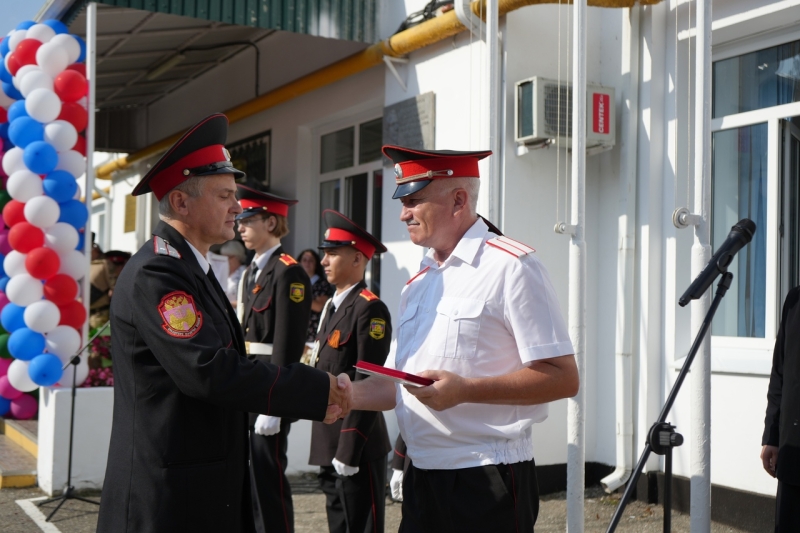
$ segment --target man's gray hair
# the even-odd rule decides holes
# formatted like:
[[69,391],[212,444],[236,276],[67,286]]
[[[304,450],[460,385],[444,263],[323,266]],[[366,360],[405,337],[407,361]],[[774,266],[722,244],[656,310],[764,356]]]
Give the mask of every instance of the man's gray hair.
[[463,189],[467,192],[469,213],[472,215],[477,215],[477,205],[480,186],[480,178],[464,177],[441,180],[449,185],[448,192],[459,188]]
[[161,220],[174,219],[176,214],[173,210],[169,198],[169,193],[175,190],[183,192],[193,198],[201,196],[203,189],[203,182],[209,176],[194,176],[183,182],[169,191],[168,193],[163,196],[159,202],[159,216]]

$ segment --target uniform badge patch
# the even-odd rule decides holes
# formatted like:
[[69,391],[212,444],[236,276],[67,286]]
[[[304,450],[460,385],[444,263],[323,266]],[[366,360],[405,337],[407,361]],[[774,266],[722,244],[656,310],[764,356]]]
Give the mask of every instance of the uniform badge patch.
[[298,303],[303,302],[305,293],[305,286],[301,283],[292,283],[290,286],[290,294],[289,296],[291,301]]
[[290,266],[298,264],[296,260],[294,258],[287,254],[282,254],[279,258],[279,260],[287,266]]
[[341,334],[340,330],[335,330],[329,335],[328,339],[328,343],[332,348],[336,349],[340,346],[339,345]]
[[197,334],[202,325],[202,315],[196,308],[193,297],[185,292],[181,291],[176,291],[170,293],[163,297],[158,307],[159,312],[164,322],[162,326],[166,333],[177,338],[190,338]]
[[386,324],[385,320],[378,318],[372,318],[370,322],[369,335],[373,338],[377,340],[384,338],[386,329]]

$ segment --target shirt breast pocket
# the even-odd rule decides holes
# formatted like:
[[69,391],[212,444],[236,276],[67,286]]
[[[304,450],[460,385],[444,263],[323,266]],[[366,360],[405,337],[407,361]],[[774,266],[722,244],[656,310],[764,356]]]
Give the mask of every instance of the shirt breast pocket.
[[428,350],[430,354],[442,357],[461,359],[470,359],[475,357],[477,350],[477,344],[480,334],[481,316],[485,305],[485,301],[464,298],[448,297],[442,297],[436,308],[436,315],[432,329],[429,335]]

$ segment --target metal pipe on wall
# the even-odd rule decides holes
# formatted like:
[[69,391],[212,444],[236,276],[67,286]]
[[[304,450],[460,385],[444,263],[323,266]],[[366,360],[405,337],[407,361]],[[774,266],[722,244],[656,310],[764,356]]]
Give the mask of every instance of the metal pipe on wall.
[[486,0],[486,47],[489,69],[489,132],[489,147],[493,153],[489,161],[490,168],[489,181],[489,218],[502,229],[502,146],[500,142],[503,122],[501,77],[502,65],[501,53],[502,45],[499,29],[499,0]]
[[571,224],[574,228],[569,247],[569,332],[574,347],[580,382],[580,387],[576,396],[568,400],[567,499],[567,530],[571,533],[584,533],[585,443],[585,348],[586,326],[585,322],[586,290],[585,195],[586,141],[586,60],[587,0],[576,0],[573,4],[573,76],[572,99],[572,127],[573,137],[571,169],[573,180],[571,194]]
[[92,207],[95,178],[95,169],[93,163],[95,147],[95,111],[96,62],[97,6],[96,2],[90,2],[87,7],[86,20],[86,71],[89,90],[87,102],[88,120],[86,132],[86,162],[85,199],[88,215],[84,231],[84,248],[86,267],[82,285],[82,296],[87,318],[83,328],[83,338],[88,340],[88,323],[91,288],[89,276],[91,262],[92,242],[91,236],[92,228]]

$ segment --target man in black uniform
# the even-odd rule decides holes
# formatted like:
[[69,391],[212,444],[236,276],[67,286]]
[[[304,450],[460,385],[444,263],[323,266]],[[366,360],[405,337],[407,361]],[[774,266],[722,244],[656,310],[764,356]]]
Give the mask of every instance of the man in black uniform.
[[782,318],[774,349],[773,362],[767,398],[768,402],[766,413],[761,456],[764,469],[772,476],[778,479],[776,503],[775,533],[800,532],[800,427],[797,422],[800,417],[800,287],[796,287],[789,292],[784,303]]
[[[336,287],[336,292],[323,309],[311,364],[324,371],[348,374],[351,379],[358,380],[366,376],[356,373],[354,366],[360,360],[383,366],[390,347],[391,335],[390,314],[385,304],[367,288],[363,279],[366,267],[373,254],[386,252],[386,248],[376,239],[342,214],[332,210],[325,210],[323,216],[328,229],[320,247],[325,253],[322,262],[328,281]],[[327,426],[315,422],[312,426],[312,437],[309,463],[320,466],[319,481],[327,499],[326,508],[330,533],[381,533],[384,529],[387,455],[391,448],[384,418],[381,412],[358,411],[350,413],[343,421]]]
[[284,368],[246,358],[242,332],[235,314],[204,257],[210,246],[233,238],[235,216],[242,211],[235,197],[235,171],[224,145],[227,134],[227,117],[216,113],[191,128],[146,174],[132,194],[155,193],[162,220],[147,243],[134,255],[118,279],[111,305],[115,382],[114,418],[98,525],[99,533],[144,532],[254,532],[248,473],[247,412],[332,421],[347,412],[349,399],[332,376],[299,364]]
[[[311,308],[311,292],[310,279],[301,266],[283,250],[280,239],[289,233],[287,220],[289,206],[298,202],[239,185],[238,193],[243,212],[236,217],[245,247],[256,252],[254,259],[243,274],[239,286],[238,315],[244,329],[247,352],[251,358],[281,366],[299,362],[303,352]],[[254,413],[250,413],[250,424],[254,427],[250,434],[250,475],[256,530],[260,533],[278,532],[289,533],[294,531],[293,509],[290,486],[286,476],[288,435],[292,419]]]

